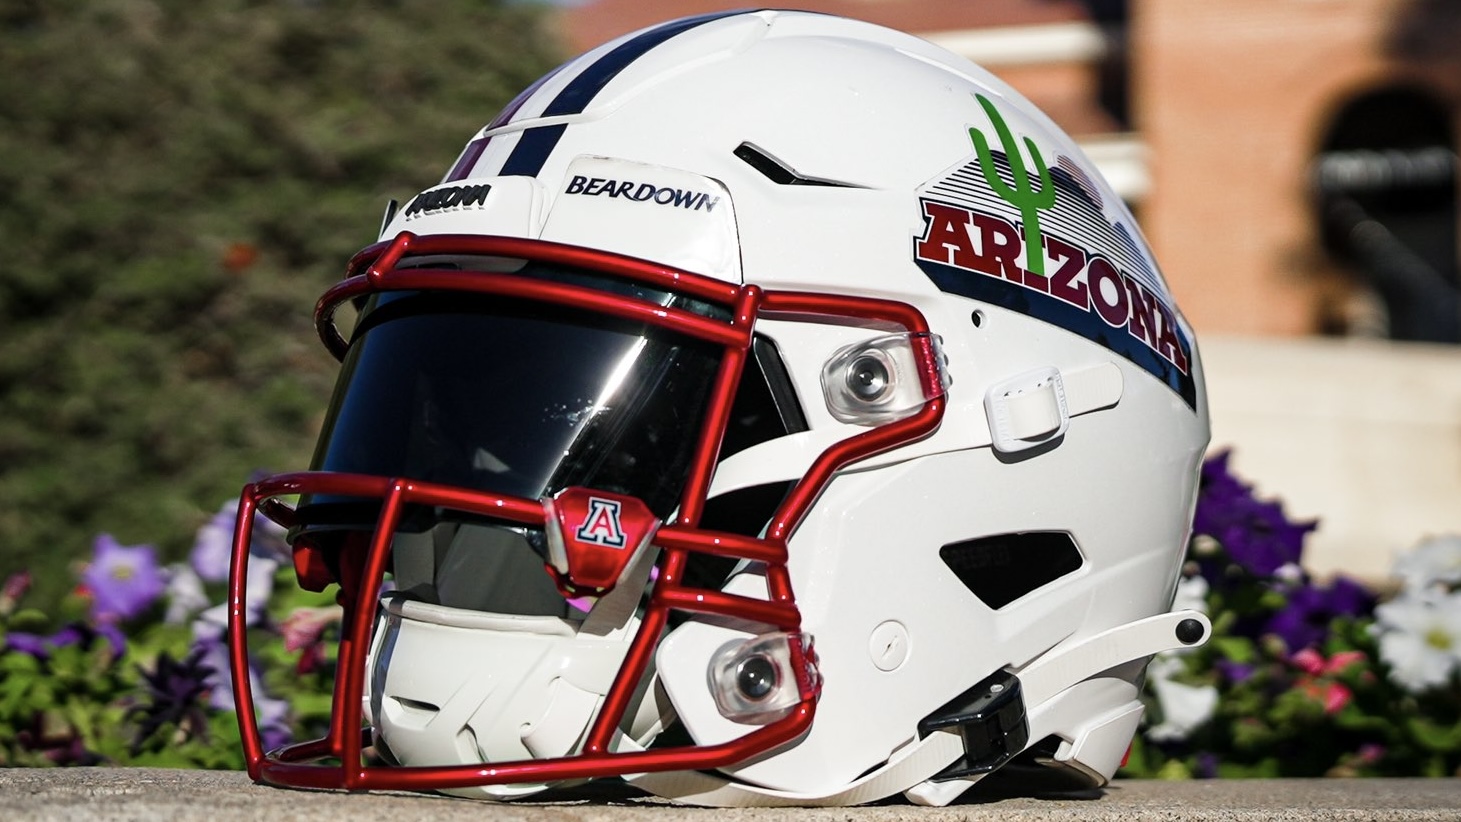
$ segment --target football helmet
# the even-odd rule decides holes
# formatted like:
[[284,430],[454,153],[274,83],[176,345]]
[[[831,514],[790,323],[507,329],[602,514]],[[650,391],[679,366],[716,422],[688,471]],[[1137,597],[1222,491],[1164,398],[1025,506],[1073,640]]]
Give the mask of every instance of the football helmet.
[[230,598],[241,615],[250,529],[257,513],[288,527],[299,582],[311,591],[336,586],[345,611],[329,736],[264,752],[250,705],[245,632],[235,620],[231,658],[248,770],[254,779],[287,786],[431,790],[501,800],[608,776],[671,799],[709,805],[854,804],[897,794],[939,806],[1000,768],[1051,769],[1098,786],[1115,772],[1140,721],[1142,671],[1152,654],[1204,642],[1211,628],[1203,614],[1171,611],[1209,430],[1199,352],[1130,213],[1073,141],[1010,87],[976,65],[915,37],[851,19],[801,12],[749,11],[685,18],[627,35],[570,61],[525,91],[470,140],[442,181],[389,211],[378,242],[359,253],[315,308],[320,335],[343,366],[310,470],[261,479],[243,489]]

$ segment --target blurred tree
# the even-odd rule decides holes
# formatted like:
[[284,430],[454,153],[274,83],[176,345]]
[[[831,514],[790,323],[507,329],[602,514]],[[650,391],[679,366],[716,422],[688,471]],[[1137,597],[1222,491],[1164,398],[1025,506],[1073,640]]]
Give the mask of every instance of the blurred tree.
[[509,98],[550,67],[557,53],[539,5],[485,0],[0,0],[0,578],[27,567],[52,594],[71,584],[67,558],[87,555],[95,533],[109,531],[124,543],[154,542],[174,558],[186,550],[196,527],[258,470],[304,467],[336,366],[313,335],[311,306],[353,252],[373,240],[385,199],[406,197],[438,181],[457,151]]

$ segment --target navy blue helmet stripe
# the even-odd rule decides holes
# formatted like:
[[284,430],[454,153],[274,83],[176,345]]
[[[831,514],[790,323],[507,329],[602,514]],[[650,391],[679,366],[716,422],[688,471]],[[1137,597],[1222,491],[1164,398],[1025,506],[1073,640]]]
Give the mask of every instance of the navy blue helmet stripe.
[[521,135],[517,144],[505,162],[500,173],[503,176],[534,176],[539,172],[566,129],[566,124],[526,129]]
[[[568,115],[582,112],[596,95],[616,76],[645,53],[669,39],[688,30],[724,17],[746,13],[740,10],[705,14],[669,22],[649,30],[621,44],[596,61],[571,80],[547,106],[540,116],[544,117]],[[501,174],[534,176],[539,172],[564,132],[563,124],[526,129],[504,164]]]

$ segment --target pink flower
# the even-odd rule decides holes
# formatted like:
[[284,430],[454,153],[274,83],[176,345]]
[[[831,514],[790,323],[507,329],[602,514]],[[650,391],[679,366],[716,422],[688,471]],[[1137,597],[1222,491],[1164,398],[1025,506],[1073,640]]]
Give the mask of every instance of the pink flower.
[[1324,660],[1321,654],[1312,648],[1305,647],[1291,656],[1290,662],[1309,675],[1316,676],[1322,673],[1324,665]]
[[314,608],[302,607],[296,609],[285,618],[280,626],[286,651],[297,651],[318,644],[326,627],[341,620],[343,616],[343,609],[339,605]]
[[1360,746],[1357,752],[1357,757],[1362,764],[1371,765],[1376,764],[1384,758],[1386,751],[1384,746],[1374,743],[1367,743]]
[[0,616],[7,616],[13,612],[32,584],[32,578],[29,572],[22,571],[9,576],[0,588]]
[[1359,651],[1345,651],[1337,653],[1327,659],[1314,648],[1305,648],[1289,657],[1291,663],[1305,673],[1316,677],[1337,674],[1356,664],[1363,664],[1367,659],[1364,653]]
[[1324,690],[1323,701],[1326,714],[1333,715],[1341,710],[1352,701],[1353,695],[1349,688],[1338,682],[1328,682]]
[[1337,653],[1330,657],[1326,667],[1326,673],[1339,673],[1356,664],[1363,665],[1367,663],[1367,657],[1362,651],[1346,651]]
[[341,620],[343,616],[343,608],[336,606],[313,608],[297,608],[286,617],[280,626],[286,651],[300,651],[300,656],[296,665],[296,672],[301,675],[312,672],[325,663],[323,633],[328,626]]
[[1347,687],[1340,683],[1322,680],[1309,680],[1300,684],[1305,695],[1322,705],[1326,715],[1332,715],[1337,713],[1352,701],[1353,694]]
[[1290,656],[1289,662],[1306,675],[1297,684],[1307,696],[1322,704],[1326,714],[1332,715],[1343,709],[1353,698],[1353,692],[1344,684],[1334,681],[1332,677],[1356,664],[1363,664],[1367,658],[1361,651],[1346,651],[1337,653],[1327,659],[1313,648],[1305,648]]

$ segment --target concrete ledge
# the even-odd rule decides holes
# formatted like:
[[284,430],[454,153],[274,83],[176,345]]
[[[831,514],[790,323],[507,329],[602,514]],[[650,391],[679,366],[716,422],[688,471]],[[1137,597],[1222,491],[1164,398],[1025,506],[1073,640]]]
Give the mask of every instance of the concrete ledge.
[[820,822],[942,822],[956,820],[1246,820],[1461,820],[1461,779],[1311,780],[1119,781],[1100,791],[1049,799],[1011,798],[974,794],[966,803],[939,809],[893,804],[855,808],[803,809],[709,809],[673,807],[656,800],[608,793],[588,799],[502,805],[409,794],[355,794],[282,790],[252,784],[244,773],[149,769],[72,768],[68,769],[0,769],[0,818],[7,822],[176,821],[214,822],[348,819],[357,822],[524,820],[528,822],[613,822],[617,820],[816,820]]

